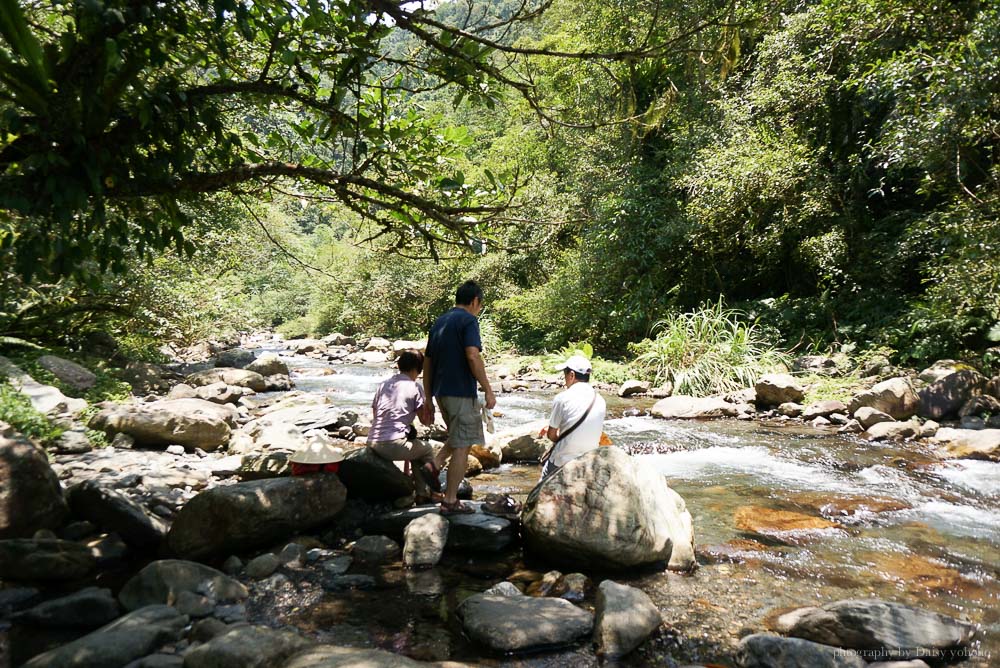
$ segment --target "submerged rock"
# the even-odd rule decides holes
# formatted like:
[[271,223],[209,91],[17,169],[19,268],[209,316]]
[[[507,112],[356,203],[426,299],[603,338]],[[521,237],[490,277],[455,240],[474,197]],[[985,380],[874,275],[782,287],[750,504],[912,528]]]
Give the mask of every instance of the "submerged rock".
[[649,467],[643,467],[618,447],[604,447],[586,454],[571,461],[538,486],[527,499],[522,517],[526,544],[529,550],[550,561],[586,568],[604,568],[619,569],[665,561],[674,569],[685,570],[695,567],[692,521],[682,498],[669,487],[665,478]]
[[345,505],[347,492],[335,474],[320,474],[239,483],[234,485],[214,488],[200,493],[180,509],[166,538],[170,547],[179,556],[196,559],[225,554],[267,545],[296,533],[330,522]]
[[521,652],[530,650],[563,646],[591,634],[593,626],[593,616],[564,599],[477,594],[466,599],[456,611],[463,624],[463,628],[470,638],[494,650],[502,652]]

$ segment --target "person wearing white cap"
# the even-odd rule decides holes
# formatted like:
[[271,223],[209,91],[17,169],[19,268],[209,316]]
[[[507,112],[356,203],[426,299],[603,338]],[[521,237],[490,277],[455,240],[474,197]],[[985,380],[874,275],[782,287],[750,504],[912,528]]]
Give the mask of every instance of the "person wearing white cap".
[[554,444],[544,463],[541,476],[543,480],[573,459],[599,447],[606,411],[606,402],[590,384],[591,364],[583,355],[573,355],[557,369],[563,370],[566,389],[555,398],[546,435]]

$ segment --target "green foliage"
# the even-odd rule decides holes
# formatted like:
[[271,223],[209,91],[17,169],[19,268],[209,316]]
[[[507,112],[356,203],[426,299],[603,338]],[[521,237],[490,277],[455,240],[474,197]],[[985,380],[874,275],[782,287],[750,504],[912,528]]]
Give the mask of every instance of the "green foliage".
[[11,425],[20,433],[45,443],[52,442],[60,436],[65,430],[51,423],[47,418],[32,407],[29,399],[9,385],[5,379],[0,379],[0,422],[5,422]]
[[737,390],[753,385],[760,376],[786,363],[786,356],[773,348],[773,343],[756,323],[746,323],[744,313],[724,308],[721,300],[713,304],[707,304],[691,312],[674,314],[658,323],[654,331],[658,332],[655,338],[644,340],[631,346],[636,355],[634,365],[647,378],[658,385],[670,381],[676,394],[703,396]]

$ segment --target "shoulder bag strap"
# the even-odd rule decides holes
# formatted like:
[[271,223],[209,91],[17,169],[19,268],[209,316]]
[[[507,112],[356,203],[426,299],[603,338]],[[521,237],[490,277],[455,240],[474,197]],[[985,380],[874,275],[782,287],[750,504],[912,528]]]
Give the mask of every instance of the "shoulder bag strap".
[[558,435],[553,444],[542,456],[539,461],[544,464],[551,456],[559,442],[560,442],[582,424],[590,413],[597,398],[597,390],[594,388],[594,394],[591,401],[583,415],[573,425],[563,432]]

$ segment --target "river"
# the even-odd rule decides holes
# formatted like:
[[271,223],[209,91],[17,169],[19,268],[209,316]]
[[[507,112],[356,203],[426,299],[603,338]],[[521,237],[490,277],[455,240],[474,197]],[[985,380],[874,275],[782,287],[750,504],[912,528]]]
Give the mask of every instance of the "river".
[[[707,422],[667,421],[633,414],[650,404],[609,398],[610,417],[605,428],[616,444],[662,472],[686,501],[694,521],[700,568],[691,574],[648,572],[613,576],[645,590],[664,613],[666,631],[625,661],[625,665],[671,665],[673,660],[730,663],[732,646],[746,633],[767,629],[767,619],[783,609],[849,598],[876,597],[926,608],[980,624],[980,635],[965,666],[991,666],[1000,658],[1000,463],[938,460],[920,444],[874,443],[804,426],[725,420]],[[389,569],[382,575],[387,588],[376,596],[356,594],[348,601],[325,598],[312,610],[301,608],[285,620],[344,642],[364,624],[378,645],[424,659],[457,659],[492,665],[597,665],[589,648],[548,652],[523,658],[494,657],[466,643],[449,613],[462,597],[507,577],[526,577],[525,569],[545,570],[545,564],[525,564],[515,552],[492,559],[451,555],[420,585],[419,578]],[[367,412],[376,384],[392,372],[386,368],[335,364],[333,375],[295,378],[299,390],[329,393],[337,405]],[[750,515],[766,513],[766,509],[792,511],[833,520],[839,526],[767,541],[736,527],[735,514],[743,506]],[[497,431],[546,417],[554,392],[503,393],[498,398]],[[499,470],[471,479],[477,495],[499,490],[523,498],[537,479],[538,467],[504,464]],[[293,368],[328,366],[324,362],[294,356],[287,360]]]

